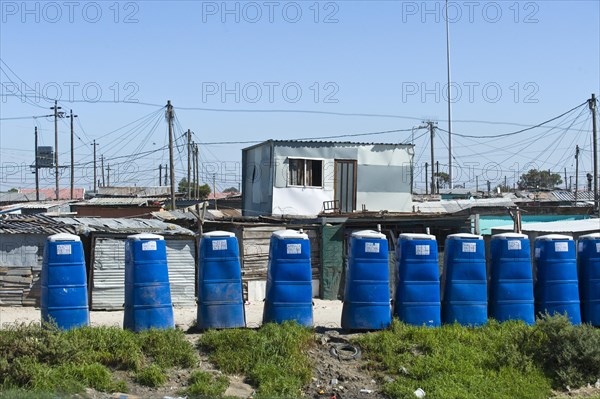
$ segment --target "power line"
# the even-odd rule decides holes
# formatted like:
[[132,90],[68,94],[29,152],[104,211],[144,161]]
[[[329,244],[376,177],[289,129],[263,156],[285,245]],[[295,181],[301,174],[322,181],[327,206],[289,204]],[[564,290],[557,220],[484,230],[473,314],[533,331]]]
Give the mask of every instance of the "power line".
[[[506,137],[519,134],[542,126],[548,123],[558,119],[566,115],[580,107],[588,104],[588,100],[559,115],[546,121],[540,123],[536,125],[525,128],[514,132],[492,135],[481,136],[479,135],[470,135],[455,133],[451,133],[454,135],[459,137],[468,138],[475,138],[482,139],[493,138]],[[441,128],[438,129],[447,133],[449,132]]]

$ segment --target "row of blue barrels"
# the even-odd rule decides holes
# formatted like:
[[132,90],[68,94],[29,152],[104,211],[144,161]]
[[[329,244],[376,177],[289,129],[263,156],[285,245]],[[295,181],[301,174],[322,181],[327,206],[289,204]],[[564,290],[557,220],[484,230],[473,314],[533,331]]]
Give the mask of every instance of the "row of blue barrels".
[[[567,314],[573,324],[587,323],[600,326],[600,232],[579,237],[578,256],[572,237],[561,235],[549,235],[538,237],[534,243],[537,281],[534,287],[530,251],[530,242],[526,235],[513,233],[494,235],[491,241],[491,276],[488,304],[485,252],[482,236],[467,234],[456,234],[448,236],[445,247],[444,269],[442,279],[444,298],[441,302],[441,322],[456,322],[466,325],[480,325],[487,322],[488,315],[500,321],[516,319],[532,324],[537,313]],[[437,247],[433,236],[405,235],[406,242],[401,235],[398,246],[398,260],[399,274],[397,294],[396,313],[401,320],[416,325],[439,325],[436,309],[419,302],[425,299],[435,306],[439,294],[435,287],[437,276]],[[409,274],[420,273],[426,270],[430,273],[426,276],[405,278]],[[407,300],[406,295],[412,291],[425,295]],[[433,284],[433,289],[426,294],[427,290],[418,288],[422,284]]]
[[[573,239],[569,236],[551,235],[539,237],[535,243],[535,258],[537,270],[537,282],[534,289],[529,240],[526,235],[513,233],[494,235],[491,242],[491,269],[489,299],[484,242],[481,236],[469,234],[455,234],[447,236],[442,281],[444,295],[441,301],[437,243],[434,236],[421,234],[400,234],[397,247],[397,264],[398,276],[394,314],[401,320],[414,325],[438,326],[443,322],[475,326],[485,324],[489,316],[501,321],[517,319],[532,325],[536,313],[567,314],[573,324],[585,322],[600,326],[600,234],[596,233],[580,237],[577,258]],[[350,238],[344,302],[342,314],[342,327],[349,329],[384,329],[391,321],[391,306],[389,302],[389,282],[387,240],[383,234],[372,231],[354,232]],[[578,287],[581,280],[581,293]]]
[[[437,266],[437,244],[433,236],[418,234],[401,234],[397,248],[398,282],[395,313],[402,320],[411,324],[435,326],[443,321],[474,325],[484,324],[487,319],[487,282],[482,237],[468,234],[457,234],[447,237],[443,279],[446,294],[441,304]],[[600,297],[600,233],[580,237],[580,275],[578,279],[573,240],[566,236],[543,236],[536,240],[535,253],[538,275],[536,312],[568,313],[574,323],[580,323],[578,280],[582,280],[581,289],[584,321],[599,325]],[[350,329],[377,329],[386,327],[391,322],[387,240],[383,234],[369,230],[352,233],[350,241],[344,305],[342,313],[342,327]],[[164,238],[156,235],[140,234],[128,237],[126,244],[125,305],[124,326],[135,331],[151,328],[168,328],[174,325]],[[204,235],[199,248],[198,311],[198,327],[203,328],[220,328],[243,327],[245,323],[238,246],[234,234],[227,232],[212,232]],[[305,325],[312,325],[312,284],[309,237],[300,231],[285,230],[273,233],[271,238],[266,297],[263,322],[293,320]],[[49,237],[45,250],[42,277],[42,320],[54,319],[63,329],[88,324],[87,289],[82,244],[77,236],[61,234]],[[489,314],[499,320],[518,319],[533,323],[533,293],[528,238],[523,235],[508,233],[492,237],[492,269]]]

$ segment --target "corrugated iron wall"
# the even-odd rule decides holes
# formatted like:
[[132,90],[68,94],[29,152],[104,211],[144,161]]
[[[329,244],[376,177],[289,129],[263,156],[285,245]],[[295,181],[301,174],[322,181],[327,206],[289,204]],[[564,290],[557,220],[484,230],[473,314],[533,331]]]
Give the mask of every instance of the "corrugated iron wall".
[[40,306],[40,299],[41,289],[39,280],[42,266],[43,251],[47,235],[38,234],[2,234],[0,248],[0,305],[7,306]]
[[[92,241],[92,281],[90,281],[92,310],[113,310],[122,309],[124,302],[124,278],[125,256],[124,252],[125,238],[95,237]],[[196,244],[193,238],[180,239],[165,237],[167,248],[167,259],[172,300],[175,306],[195,306]]]

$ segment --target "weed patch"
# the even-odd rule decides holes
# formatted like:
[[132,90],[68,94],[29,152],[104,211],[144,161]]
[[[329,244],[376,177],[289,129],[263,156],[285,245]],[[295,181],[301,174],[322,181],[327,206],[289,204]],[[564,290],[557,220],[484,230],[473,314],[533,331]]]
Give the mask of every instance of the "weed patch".
[[[127,385],[123,380],[113,380],[112,372],[117,369],[128,371],[142,384],[154,387],[162,385],[166,380],[165,370],[172,367],[190,368],[197,364],[197,355],[193,346],[187,341],[183,332],[176,330],[153,330],[138,334],[115,327],[87,327],[63,331],[50,326],[43,326],[33,324],[16,324],[0,331],[0,391],[5,392],[14,392],[17,396],[22,389],[41,394],[45,392],[65,395],[79,393],[88,388],[106,392],[118,391],[127,392]],[[142,366],[152,364],[146,368]]]
[[211,362],[225,373],[238,373],[246,375],[252,384],[257,387],[257,392],[260,397],[300,397],[302,387],[310,381],[312,374],[312,369],[310,361],[307,355],[307,350],[313,343],[313,335],[310,329],[301,326],[293,322],[286,322],[280,325],[271,323],[266,324],[256,331],[247,329],[238,329],[217,331],[211,330],[200,338],[199,343],[200,348],[207,351]]
[[389,330],[366,334],[356,339],[368,361],[368,367],[380,375],[394,376],[393,381],[383,384],[383,392],[391,398],[412,398],[417,387],[424,389],[428,397],[459,398],[547,398],[550,393],[550,382],[540,367],[535,365],[531,359],[519,352],[521,345],[515,340],[531,329],[522,323],[508,323],[500,324],[492,321],[482,328],[467,328],[456,324],[435,328],[416,327],[403,324],[395,320]]
[[154,388],[162,386],[167,380],[167,377],[164,371],[157,365],[150,365],[139,370],[136,374],[136,381],[140,384],[145,386]]
[[153,329],[140,333],[138,337],[141,342],[141,346],[144,353],[148,356],[152,358],[153,362],[163,368],[166,368],[178,366],[184,368],[191,368],[195,366],[197,362],[197,355],[192,344],[186,340],[184,332],[176,329],[160,330]]
[[179,392],[180,395],[184,395],[191,398],[211,397],[221,397],[229,385],[229,381],[227,377],[221,376],[216,377],[207,372],[201,371],[195,371],[190,375],[187,388]]

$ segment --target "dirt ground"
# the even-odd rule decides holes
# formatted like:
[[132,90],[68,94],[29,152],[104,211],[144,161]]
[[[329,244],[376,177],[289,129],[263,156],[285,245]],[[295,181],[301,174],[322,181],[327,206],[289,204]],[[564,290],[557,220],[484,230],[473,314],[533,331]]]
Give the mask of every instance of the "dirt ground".
[[[340,328],[341,319],[342,301],[330,301],[314,299],[313,315],[315,327]],[[31,307],[0,307],[0,328],[7,323],[39,321],[41,316],[40,308]],[[122,326],[123,320],[123,311],[90,311],[90,322],[92,326]],[[197,307],[174,308],[174,310],[175,325],[179,328],[186,330],[194,324],[197,314]],[[252,302],[245,305],[246,322],[248,328],[257,328],[262,324],[263,302]]]

